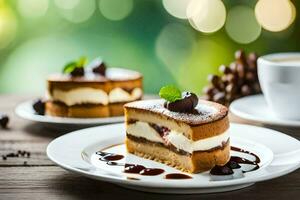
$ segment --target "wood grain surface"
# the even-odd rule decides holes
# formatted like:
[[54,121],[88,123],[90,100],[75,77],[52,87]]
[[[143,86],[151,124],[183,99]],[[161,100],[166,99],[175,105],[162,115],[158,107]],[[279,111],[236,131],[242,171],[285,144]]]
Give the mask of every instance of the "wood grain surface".
[[[23,96],[13,95],[2,95],[0,98],[0,112],[8,114],[10,117],[9,130],[0,130],[0,200],[19,199],[40,199],[44,200],[61,199],[69,200],[74,199],[158,199],[172,199],[176,200],[195,199],[199,200],[206,199],[216,199],[220,200],[233,199],[272,199],[274,200],[288,198],[289,200],[300,199],[300,169],[288,175],[275,179],[259,183],[247,188],[241,190],[216,194],[182,195],[158,194],[148,193],[125,189],[109,183],[93,180],[68,172],[53,164],[46,156],[46,148],[48,143],[55,138],[66,133],[67,131],[48,129],[38,124],[21,119],[14,114],[14,109],[17,104],[32,97],[24,95]],[[1,156],[9,153],[16,152],[19,150],[25,150],[31,152],[30,158],[24,157],[9,158],[4,161]],[[269,127],[286,133],[300,140],[300,129],[293,129],[281,127]],[[234,122],[253,124],[249,122],[239,119],[231,115],[230,119]],[[254,124],[261,126],[261,124]]]

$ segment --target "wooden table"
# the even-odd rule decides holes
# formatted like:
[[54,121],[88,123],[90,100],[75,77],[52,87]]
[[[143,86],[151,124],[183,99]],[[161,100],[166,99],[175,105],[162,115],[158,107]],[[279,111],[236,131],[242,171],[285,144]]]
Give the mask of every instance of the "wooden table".
[[[41,199],[45,200],[56,199],[103,199],[107,198],[130,199],[177,199],[196,199],[200,200],[205,199],[216,199],[220,200],[229,199],[281,199],[288,198],[289,200],[296,199],[300,200],[300,169],[288,175],[275,179],[255,184],[255,185],[241,190],[230,192],[215,194],[183,195],[172,195],[147,193],[130,190],[108,183],[90,179],[68,172],[57,166],[48,159],[45,152],[47,145],[50,141],[65,133],[55,130],[50,130],[45,128],[38,124],[34,124],[28,121],[19,118],[13,113],[14,108],[17,104],[31,97],[12,95],[2,95],[0,98],[0,111],[9,114],[10,118],[9,130],[0,130],[0,156],[12,152],[16,152],[19,150],[26,150],[31,152],[30,158],[9,158],[5,160],[0,159],[0,200],[13,199]],[[300,133],[299,129],[275,128],[300,139]],[[231,120],[237,122],[246,122],[231,116]],[[27,161],[27,165],[24,165],[24,161]]]

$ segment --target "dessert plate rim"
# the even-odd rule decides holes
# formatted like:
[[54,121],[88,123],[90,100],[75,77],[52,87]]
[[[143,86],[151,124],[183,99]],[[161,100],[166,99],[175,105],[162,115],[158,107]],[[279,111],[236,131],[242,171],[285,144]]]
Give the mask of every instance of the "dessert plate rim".
[[[32,105],[35,100],[36,99],[29,99],[18,104],[15,108],[15,113],[20,117],[27,120],[35,122],[42,123],[49,125],[62,125],[83,126],[87,126],[104,125],[116,123],[124,122],[124,116],[120,116],[97,118],[82,118],[60,117],[55,117],[51,116],[39,115],[35,113],[32,107]],[[148,99],[157,98],[157,96],[152,94],[144,94],[143,100],[144,99]]]
[[105,124],[123,122],[124,120],[124,116],[111,117],[99,118],[81,118],[61,117],[47,116],[43,115],[39,115],[30,110],[33,102],[35,101],[33,100],[27,100],[17,105],[15,109],[15,113],[20,117],[24,119],[36,122],[44,123],[57,124],[64,124],[85,125],[90,125]]
[[[214,183],[205,185],[203,184],[191,184],[186,180],[179,180],[183,184],[178,184],[178,180],[171,182],[174,180],[170,180],[170,184],[166,184],[166,185],[151,181],[140,181],[128,180],[121,176],[119,177],[111,174],[107,171],[100,171],[83,159],[82,151],[89,145],[95,143],[95,138],[102,138],[98,135],[101,134],[101,130],[109,129],[115,132],[123,130],[123,124],[118,124],[102,126],[75,131],[57,138],[50,143],[47,148],[47,155],[53,162],[65,169],[94,179],[105,181],[121,185],[125,185],[125,187],[141,187],[150,192],[152,187],[154,192],[155,192],[154,188],[161,188],[161,193],[170,193],[170,188],[177,189],[171,192],[174,193],[201,193],[206,191],[199,191],[202,189],[215,188],[219,188],[218,190],[210,192],[220,191],[220,188],[224,186],[231,186],[237,188],[238,185],[243,186],[247,186],[257,182],[272,179],[284,175],[293,171],[300,167],[300,160],[294,161],[290,163],[278,164],[277,159],[272,160],[270,164],[260,170],[256,170],[261,173],[257,176],[227,181],[214,181]],[[269,138],[271,135],[289,140],[293,140],[297,145],[297,153],[300,148],[300,142],[296,139],[282,133],[270,129],[253,126],[232,123],[231,126],[240,129],[248,129],[257,130],[253,132],[265,131]],[[76,165],[73,161],[67,161],[65,158],[64,152],[58,151],[58,146],[64,144],[65,154],[69,150],[72,152],[77,152]],[[269,145],[267,148],[272,149],[275,158],[279,156],[279,160],[285,157],[279,155],[290,155],[291,152],[276,153]],[[85,144],[77,139],[84,136],[89,141]],[[111,133],[109,137],[118,138],[122,133],[113,135]],[[273,166],[277,169],[276,173],[271,173],[270,170]],[[193,188],[197,191],[188,191]],[[68,146],[68,141],[69,141],[72,147]],[[90,131],[91,135],[87,135]],[[68,162],[72,162],[71,166]],[[228,190],[233,190],[229,187]],[[269,139],[268,142],[272,142]],[[164,188],[168,190],[163,190]],[[275,163],[275,165],[271,165]]]
[[[229,110],[235,115],[242,118],[250,121],[257,122],[265,124],[281,126],[298,127],[300,127],[300,121],[295,120],[281,119],[273,115],[272,111],[269,109],[262,93],[257,95],[253,95],[240,98],[234,101],[230,104]],[[267,113],[266,115],[262,116],[259,115],[259,113]],[[257,106],[259,106],[259,109],[257,109]]]

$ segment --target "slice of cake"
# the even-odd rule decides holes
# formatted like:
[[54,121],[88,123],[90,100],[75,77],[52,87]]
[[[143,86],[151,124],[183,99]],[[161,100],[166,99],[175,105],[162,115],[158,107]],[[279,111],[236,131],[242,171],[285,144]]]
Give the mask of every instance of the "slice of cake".
[[[202,100],[198,100],[197,96],[192,93],[186,92],[182,94],[177,92],[177,97],[165,95],[161,91],[160,95],[170,101],[166,101],[161,99],[136,101],[125,105],[126,131],[127,136],[126,140],[126,144],[128,152],[146,158],[167,164],[178,169],[191,173],[197,173],[209,170],[216,165],[225,165],[230,157],[229,132],[228,109],[222,105],[212,102]],[[164,91],[171,91],[172,85],[162,89],[170,88]]]
[[47,95],[47,99],[45,107],[45,115],[68,117],[75,117],[88,118],[101,117],[118,116],[123,115],[123,105],[129,102],[141,99],[143,94],[142,87],[142,75],[135,71],[118,68],[106,68],[103,62],[99,60],[95,60],[90,66],[85,67],[85,61],[81,60],[66,65],[63,74],[58,74],[50,75],[47,80],[48,86]]

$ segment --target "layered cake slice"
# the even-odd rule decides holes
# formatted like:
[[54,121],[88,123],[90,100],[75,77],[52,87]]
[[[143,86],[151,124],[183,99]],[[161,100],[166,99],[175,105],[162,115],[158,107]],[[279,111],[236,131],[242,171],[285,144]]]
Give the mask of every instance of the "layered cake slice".
[[123,115],[123,105],[129,102],[141,99],[143,94],[142,85],[142,75],[135,71],[119,68],[107,68],[103,62],[97,59],[88,66],[85,66],[85,61],[81,59],[65,66],[64,73],[50,75],[47,80],[48,87],[47,94],[47,99],[45,107],[45,115],[68,117],[75,117],[88,118],[101,117],[118,116]]
[[[203,172],[212,168],[216,165],[225,165],[230,157],[229,133],[228,131],[229,127],[228,114],[227,108],[220,104],[203,100],[198,100],[197,96],[192,93],[187,92],[181,93],[176,92],[178,97],[174,98],[167,95],[163,95],[168,101],[162,99],[152,100],[145,100],[129,103],[124,106],[125,110],[126,126],[126,143],[127,151],[136,155],[170,165],[171,166],[186,172],[193,173]],[[172,85],[164,88],[167,91],[172,91]]]

